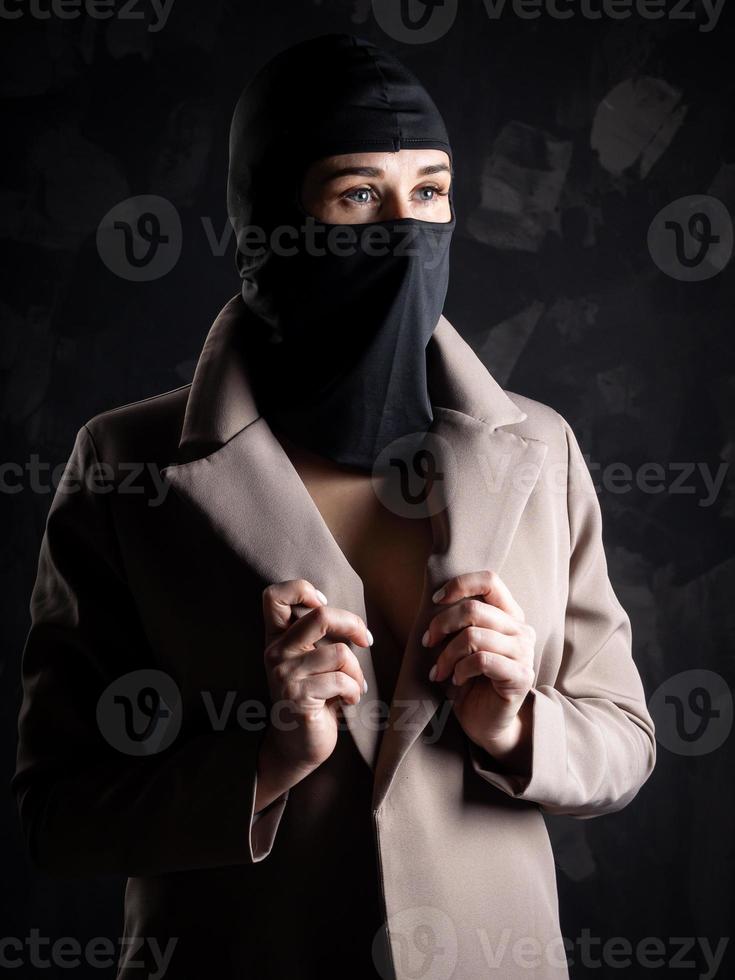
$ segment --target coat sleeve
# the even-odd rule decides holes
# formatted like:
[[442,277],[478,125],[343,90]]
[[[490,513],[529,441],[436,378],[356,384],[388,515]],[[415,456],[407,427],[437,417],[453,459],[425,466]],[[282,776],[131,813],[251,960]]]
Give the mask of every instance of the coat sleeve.
[[587,818],[620,810],[632,800],[655,766],[656,754],[654,723],[647,710],[643,686],[631,653],[631,624],[610,583],[603,545],[601,512],[593,481],[573,431],[563,419],[568,451],[567,500],[570,541],[569,581],[562,662],[554,684],[534,686],[529,694],[532,704],[530,775],[518,776],[504,772],[485,751],[473,745],[471,755],[473,767],[483,778],[514,798],[537,803],[545,812]]
[[178,735],[170,747],[156,755],[134,757],[115,750],[102,736],[95,717],[98,699],[109,683],[133,670],[156,667],[124,573],[107,496],[93,480],[100,467],[91,433],[82,427],[49,512],[31,603],[31,624],[22,659],[23,700],[19,721],[19,747],[13,786],[30,855],[37,866],[52,873],[75,875],[113,873],[134,876],[257,862],[269,855],[288,793],[254,816],[258,750],[262,735],[238,728]]

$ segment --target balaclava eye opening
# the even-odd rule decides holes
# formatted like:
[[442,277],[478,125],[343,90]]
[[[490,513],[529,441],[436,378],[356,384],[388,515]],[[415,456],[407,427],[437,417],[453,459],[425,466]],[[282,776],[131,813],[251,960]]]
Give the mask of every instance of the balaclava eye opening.
[[442,312],[448,284],[450,242],[456,218],[446,223],[407,219],[331,226],[307,214],[301,203],[301,185],[309,165],[325,157],[344,153],[430,148],[452,153],[442,117],[421,84],[399,61],[368,42],[348,35],[325,35],[290,48],[271,60],[250,83],[238,102],[231,126],[227,208],[237,237],[237,265],[248,315],[243,341],[259,408],[264,417],[298,444],[347,465],[370,470],[381,452],[396,439],[426,432],[433,418],[426,382],[425,348]]

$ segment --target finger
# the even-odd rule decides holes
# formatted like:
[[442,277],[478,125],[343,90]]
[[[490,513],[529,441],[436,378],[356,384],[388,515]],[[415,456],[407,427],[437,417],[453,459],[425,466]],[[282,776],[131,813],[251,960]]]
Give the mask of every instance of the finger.
[[336,697],[349,704],[358,704],[362,693],[361,687],[355,679],[342,671],[323,673],[312,674],[300,680],[300,698],[324,702]]
[[440,654],[435,664],[436,670],[430,673],[430,679],[437,682],[441,682],[452,676],[460,660],[481,651],[489,651],[513,659],[519,658],[520,648],[516,640],[512,637],[494,630],[473,626],[465,629],[451,640]]
[[496,572],[485,570],[457,575],[448,581],[442,589],[437,590],[433,597],[435,602],[447,603],[456,601],[465,597],[480,596],[488,603],[496,606],[522,622],[525,621],[525,616],[520,606],[514,599],[509,589]]
[[302,605],[311,609],[327,603],[326,597],[311,583],[304,579],[294,579],[269,585],[263,590],[262,599],[266,636],[270,637],[286,629],[292,619],[293,606]]
[[312,674],[331,672],[342,670],[356,681],[363,693],[368,689],[363,672],[358,660],[354,653],[346,643],[321,644],[313,650],[287,662],[292,668],[296,677],[302,678]]
[[517,635],[522,624],[505,611],[478,598],[465,598],[438,612],[432,619],[422,641],[424,646],[432,646],[440,642],[448,635],[470,626],[486,627],[510,635]]
[[312,606],[308,606],[300,603],[295,605],[291,608],[292,617],[291,622],[295,619],[300,619],[314,608],[316,608]]
[[300,655],[310,650],[322,638],[354,642],[357,646],[366,647],[372,645],[373,639],[361,617],[346,610],[335,607],[321,605],[308,613],[289,627],[279,645],[284,656],[293,656]]
[[483,676],[491,679],[499,693],[514,694],[526,691],[532,687],[534,680],[534,672],[532,668],[518,661],[494,652],[483,650],[474,653],[460,660],[455,667],[452,683],[456,686],[461,686],[473,678]]

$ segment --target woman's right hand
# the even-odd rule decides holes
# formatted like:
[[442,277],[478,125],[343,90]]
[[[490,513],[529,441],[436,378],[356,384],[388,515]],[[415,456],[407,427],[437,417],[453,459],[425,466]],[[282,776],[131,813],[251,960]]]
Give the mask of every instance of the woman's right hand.
[[363,619],[343,609],[327,606],[325,597],[307,580],[297,579],[270,585],[263,591],[263,610],[266,634],[264,658],[270,693],[274,708],[270,725],[262,746],[259,762],[257,810],[268,804],[266,797],[273,799],[319,766],[331,755],[337,742],[340,703],[357,704],[367,687],[359,662],[346,641],[351,641],[362,647],[371,646],[372,638]]

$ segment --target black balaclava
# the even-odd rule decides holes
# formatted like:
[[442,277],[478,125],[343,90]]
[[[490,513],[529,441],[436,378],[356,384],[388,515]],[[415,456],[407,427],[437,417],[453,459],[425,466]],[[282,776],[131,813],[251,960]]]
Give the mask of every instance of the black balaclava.
[[393,57],[364,40],[347,35],[326,35],[298,44],[273,58],[245,89],[236,108],[231,127],[227,209],[237,237],[237,261],[248,318],[243,339],[255,396],[262,415],[297,444],[342,463],[370,470],[384,447],[402,436],[425,434],[433,419],[426,378],[426,346],[442,312],[448,284],[450,243],[456,217],[445,223],[406,219],[345,225],[328,225],[306,214],[300,202],[300,188],[307,166],[323,157],[345,153],[433,148],[452,154],[445,126],[436,106],[416,78]]

